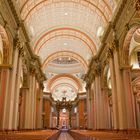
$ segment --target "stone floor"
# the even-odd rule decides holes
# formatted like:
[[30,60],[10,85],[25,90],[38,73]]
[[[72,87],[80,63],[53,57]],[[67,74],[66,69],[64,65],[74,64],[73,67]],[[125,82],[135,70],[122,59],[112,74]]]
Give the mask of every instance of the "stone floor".
[[66,132],[62,132],[59,137],[58,140],[74,140],[71,135]]

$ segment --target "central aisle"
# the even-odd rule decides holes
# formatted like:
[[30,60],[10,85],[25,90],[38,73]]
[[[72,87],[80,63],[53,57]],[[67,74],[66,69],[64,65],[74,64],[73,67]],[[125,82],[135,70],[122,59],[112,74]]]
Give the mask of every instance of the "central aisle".
[[59,137],[58,140],[74,140],[72,136],[66,132],[62,132]]

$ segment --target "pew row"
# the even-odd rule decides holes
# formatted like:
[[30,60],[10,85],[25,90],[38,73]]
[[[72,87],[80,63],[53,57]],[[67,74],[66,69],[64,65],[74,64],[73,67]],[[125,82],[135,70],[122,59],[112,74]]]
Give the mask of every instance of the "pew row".
[[60,133],[60,131],[56,130],[44,130],[40,131],[35,131],[19,132],[14,132],[4,133],[0,133],[0,140],[55,140],[59,137]]
[[109,131],[100,131],[84,130],[73,130],[69,131],[69,133],[74,139],[79,140],[95,140],[95,138],[98,138],[99,140],[106,139],[113,140],[111,139],[116,140],[140,140],[140,133],[129,133],[131,134],[127,133],[122,133],[122,131],[121,131],[117,133],[116,133]]

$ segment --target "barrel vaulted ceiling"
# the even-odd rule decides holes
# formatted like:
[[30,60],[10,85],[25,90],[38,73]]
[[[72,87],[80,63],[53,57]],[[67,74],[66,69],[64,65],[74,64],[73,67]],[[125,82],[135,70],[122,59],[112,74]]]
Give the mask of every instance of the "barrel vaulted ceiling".
[[[98,51],[100,47],[101,42],[100,41],[100,37],[102,36],[103,32],[111,19],[115,10],[117,6],[116,0],[16,0],[16,4],[21,17],[24,23],[29,35],[32,48],[35,54],[39,55],[42,63],[42,69],[46,75],[48,79],[50,79],[57,75],[69,74],[74,76],[82,82],[81,78],[85,74],[88,69],[88,65],[92,56],[94,56]],[[68,91],[67,92],[73,91],[72,95],[74,100],[74,93],[79,91],[75,88],[71,88],[74,86],[65,80],[61,80],[64,82],[58,82],[59,86],[55,85],[57,90],[53,89],[53,92],[56,91],[55,95],[60,94],[59,92],[67,87]],[[60,85],[62,84],[62,88]]]

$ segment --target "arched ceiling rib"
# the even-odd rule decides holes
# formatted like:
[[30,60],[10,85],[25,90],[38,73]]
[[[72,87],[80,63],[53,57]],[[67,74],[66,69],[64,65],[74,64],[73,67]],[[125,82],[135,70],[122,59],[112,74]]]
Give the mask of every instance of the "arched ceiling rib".
[[92,54],[90,50],[88,49],[90,48],[85,47],[85,44],[84,44],[78,40],[76,40],[72,38],[63,37],[60,37],[56,38],[55,42],[52,40],[49,41],[45,47],[41,48],[39,52],[38,53],[39,56],[41,56],[41,59],[44,64],[44,62],[45,60],[55,53],[56,54],[58,52],[73,52],[73,54],[77,54],[77,56],[79,56],[84,59],[84,60],[88,65],[89,57],[93,56],[92,55]]
[[115,4],[114,0],[110,1],[106,0],[99,1],[101,0],[90,0],[92,1],[86,0],[78,0],[80,1],[74,0],[52,0],[54,1],[50,0],[35,0],[37,1],[29,0],[19,0],[18,3],[20,8],[20,12],[22,16],[23,19],[26,19],[27,17],[38,9],[43,7],[44,6],[49,5],[53,3],[71,2],[75,4],[75,5],[78,4],[82,5],[86,7],[87,7],[92,10],[96,9],[105,19],[109,18],[109,13],[111,16],[113,9],[114,11]]
[[[33,39],[36,35],[38,37],[39,34],[44,32],[44,31],[52,28],[61,26],[64,27],[70,27],[79,29],[84,31],[85,33],[90,35],[90,39],[91,37],[96,43],[96,45],[99,45],[100,42],[98,38],[96,37],[97,29],[101,26],[105,27],[110,18],[106,21],[105,20],[100,12],[97,12],[96,6],[93,11],[89,8],[82,5],[78,3],[76,3],[76,5],[72,2],[61,2],[59,3],[52,3],[48,5],[44,5],[42,8],[40,7],[34,12],[30,15],[30,19],[29,17],[25,22],[27,26],[28,30],[30,30],[31,33],[32,31],[32,37]],[[64,15],[67,14],[69,15]]]
[[[66,56],[72,58],[76,59],[82,66],[83,67],[82,72],[84,68],[84,72],[86,72],[88,67],[88,65],[86,61],[83,59],[85,58],[83,58],[77,54],[73,52],[67,51],[59,51],[61,52],[57,52],[53,54],[48,57],[47,57],[42,66],[43,70],[46,71],[47,67],[49,70],[49,66],[48,66],[50,63],[50,61],[54,60],[54,59]],[[71,66],[73,65],[70,66],[74,69],[75,67],[75,65]],[[57,69],[55,66],[55,70],[52,71],[56,71],[57,74]],[[65,69],[63,69],[62,71],[64,74],[65,70]],[[79,69],[79,73],[81,70],[82,69]],[[66,64],[64,67],[66,68]],[[78,74],[78,71],[77,72]]]
[[72,38],[78,39],[78,40],[83,42],[85,45],[86,46],[90,49],[93,55],[95,55],[97,51],[96,48],[96,46],[92,40],[88,35],[81,31],[73,28],[57,28],[52,30],[51,30],[47,32],[46,32],[39,37],[33,48],[36,54],[38,54],[38,52],[40,49],[41,48],[46,44],[47,44],[48,41],[53,39],[56,40],[54,39],[61,36],[64,37],[62,36],[67,36],[67,38],[74,37]]
[[61,75],[57,75],[50,79],[48,81],[47,85],[49,90],[51,91],[52,88],[57,85],[61,83],[65,83],[73,85],[77,90],[81,90],[82,88],[82,86],[80,80],[73,76],[69,74],[59,74]]

